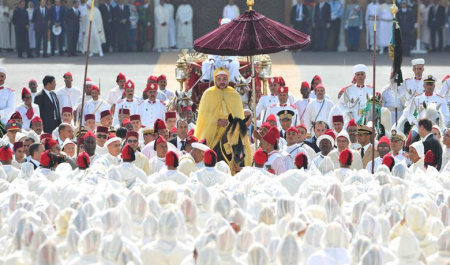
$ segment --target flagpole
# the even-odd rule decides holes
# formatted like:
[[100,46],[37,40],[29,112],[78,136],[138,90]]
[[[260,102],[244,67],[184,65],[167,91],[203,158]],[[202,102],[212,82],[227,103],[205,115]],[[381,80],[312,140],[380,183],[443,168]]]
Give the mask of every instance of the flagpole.
[[[81,111],[79,115],[79,122],[78,139],[82,138],[81,137],[82,117],[84,111],[85,91],[87,75],[89,60],[90,49],[90,45],[92,26],[93,17],[95,6],[95,0],[92,0],[91,10],[89,26],[88,38],[86,54],[85,69],[84,78],[83,89],[81,107]],[[79,155],[80,147],[78,144],[77,149],[77,156]]]
[[[375,115],[375,100],[376,92],[375,94],[376,86],[376,48],[375,50],[376,44],[376,33],[377,27],[376,29],[377,21],[377,9],[375,9],[374,27],[373,31],[374,37],[374,43],[373,48],[374,46],[373,53],[373,92],[372,101],[373,99],[372,106],[372,128],[373,134],[371,135],[375,135],[375,119],[374,121]],[[374,173],[374,169],[375,149],[375,138],[374,136],[372,143],[372,166],[371,171],[373,175]]]

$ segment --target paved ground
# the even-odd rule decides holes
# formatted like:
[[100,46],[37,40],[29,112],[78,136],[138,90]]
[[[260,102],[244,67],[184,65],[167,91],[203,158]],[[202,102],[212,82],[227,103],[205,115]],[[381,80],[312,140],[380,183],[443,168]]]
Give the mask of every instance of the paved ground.
[[[349,84],[353,77],[352,68],[354,64],[361,63],[366,64],[371,71],[367,74],[367,83],[372,85],[372,53],[367,52],[353,53],[342,53],[282,52],[271,56],[273,64],[272,71],[273,76],[283,76],[294,95],[299,98],[299,88],[301,81],[311,81],[312,77],[317,74],[321,76],[328,93],[330,93],[333,101],[336,101],[338,91],[343,87]],[[164,73],[168,78],[169,88],[173,90],[180,87],[174,76],[175,63],[178,57],[176,52],[162,54],[151,53],[107,54],[103,57],[92,57],[89,64],[88,75],[92,80],[101,84],[102,95],[106,97],[107,91],[115,86],[115,76],[122,71],[126,76],[134,81],[137,86],[137,92],[141,93],[145,86],[146,78],[151,74],[159,75]],[[30,78],[37,79],[39,84],[45,74],[54,75],[57,79],[57,87],[63,85],[62,75],[69,70],[74,76],[76,86],[81,87],[84,74],[85,56],[79,56],[74,58],[56,56],[51,58],[18,59],[14,53],[0,53],[0,65],[7,67],[9,72],[7,83],[12,87],[19,91],[25,86]],[[450,74],[450,65],[448,61],[450,53],[431,53],[422,56],[426,59],[426,67],[425,74],[433,74],[440,81],[445,75]],[[377,55],[376,82],[376,90],[381,91],[384,85],[388,84],[391,62],[387,54]],[[404,77],[411,76],[410,60],[421,56],[405,57],[403,67]],[[20,94],[19,92],[16,99],[19,100]]]

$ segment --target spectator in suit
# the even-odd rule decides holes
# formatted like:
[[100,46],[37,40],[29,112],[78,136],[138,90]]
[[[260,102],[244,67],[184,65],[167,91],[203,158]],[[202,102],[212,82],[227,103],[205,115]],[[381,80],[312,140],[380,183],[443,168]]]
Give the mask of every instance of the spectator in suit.
[[59,35],[55,35],[52,30],[51,35],[51,55],[54,56],[55,54],[56,45],[56,41],[58,41],[59,54],[62,56],[64,55],[63,49],[65,37],[65,22],[66,10],[64,6],[61,6],[61,0],[55,0],[55,5],[50,8],[50,29],[53,29],[54,25],[56,27],[61,27],[62,31]]
[[171,139],[168,141],[171,143],[179,150],[181,151],[185,151],[186,144],[187,138],[188,128],[188,124],[186,120],[184,119],[179,119],[176,124],[178,136]]
[[322,51],[326,50],[326,45],[328,40],[330,25],[331,27],[331,9],[329,4],[323,0],[319,0],[319,3],[315,5],[314,10],[313,29],[315,33],[315,38],[314,47],[315,51]]
[[113,16],[113,8],[111,5],[111,0],[100,0],[101,4],[99,5],[99,9],[101,13],[103,24],[106,40],[106,41],[102,46],[103,52],[109,53],[111,47],[114,51],[114,37]]
[[331,40],[331,50],[333,51],[337,51],[339,43],[339,39],[341,24],[341,19],[343,15],[344,9],[344,8],[340,0],[331,0],[329,1],[331,16],[331,22],[330,29],[332,37]]
[[130,23],[130,11],[129,6],[124,4],[124,0],[118,0],[118,3],[113,12],[113,18],[118,46],[118,52],[124,52],[128,51],[129,45],[129,33],[131,24]]
[[34,103],[38,105],[40,112],[45,133],[52,133],[61,123],[61,117],[59,103],[57,96],[54,92],[56,85],[55,76],[45,76],[43,80],[44,89],[37,94],[35,98]]
[[357,0],[352,0],[352,3],[347,5],[346,7],[344,25],[345,30],[347,30],[348,36],[349,47],[349,51],[357,51],[360,43],[360,32],[363,28],[363,22],[364,18],[362,9]]
[[[431,39],[431,45],[432,51],[442,51],[443,45],[443,30],[445,26],[445,9],[444,7],[440,5],[441,0],[434,0],[434,6],[431,7],[429,11],[428,18],[428,25],[430,29]],[[438,37],[438,47],[436,47],[436,34]]]
[[415,14],[413,14],[411,10],[407,7],[407,2],[406,0],[402,0],[401,5],[401,7],[396,15],[402,32],[403,54],[403,56],[410,56],[410,52],[412,45],[412,37],[414,36],[414,32]]
[[446,16],[446,20],[445,24],[446,30],[447,41],[446,42],[446,50],[450,51],[450,5],[447,6]]
[[43,49],[43,57],[49,57],[47,53],[48,43],[48,31],[50,19],[50,12],[46,5],[46,0],[40,0],[40,6],[36,8],[33,15],[33,19],[36,39],[36,55],[38,58],[42,46]]
[[432,122],[427,118],[423,118],[425,119],[420,119],[418,123],[418,128],[419,134],[423,142],[424,149],[424,153],[427,153],[429,149],[433,152],[434,156],[434,161],[433,165],[437,165],[437,168],[438,172],[441,168],[442,162],[442,157],[443,151],[441,143],[435,137],[432,132]]
[[66,13],[65,19],[67,39],[67,48],[68,56],[76,56],[76,49],[79,35],[80,25],[80,18],[81,14],[79,10],[78,11],[79,4],[79,0],[74,0],[72,8],[68,9]]
[[309,13],[307,7],[303,4],[303,0],[297,0],[297,4],[292,7],[291,11],[290,20],[292,26],[293,24],[293,28],[306,34],[309,34]]
[[27,53],[28,58],[33,57],[31,54],[29,45],[28,32],[29,24],[28,13],[25,8],[25,1],[21,0],[19,3],[19,7],[14,10],[12,21],[13,22],[16,36],[16,47],[18,54],[18,58],[23,58],[23,52]]

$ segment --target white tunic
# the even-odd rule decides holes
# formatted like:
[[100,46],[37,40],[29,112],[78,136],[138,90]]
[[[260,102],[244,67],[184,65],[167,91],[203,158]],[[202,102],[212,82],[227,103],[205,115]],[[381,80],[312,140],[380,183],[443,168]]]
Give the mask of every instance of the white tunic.
[[0,86],[0,97],[0,118],[2,123],[6,125],[6,124],[10,117],[14,112],[15,106],[15,95],[14,91],[5,84],[2,86]]
[[[155,8],[155,13],[154,11],[155,19],[155,38],[154,49],[165,49],[169,48],[169,31],[170,15],[168,11],[164,6],[158,5]],[[166,25],[162,26],[163,23],[166,23]]]
[[114,113],[113,122],[113,126],[115,126],[119,125],[120,118],[119,115],[119,111],[122,109],[129,109],[130,111],[130,115],[133,115],[137,113],[137,111],[140,102],[136,99],[135,98],[131,100],[125,99],[121,99],[118,101],[117,102]]
[[191,5],[187,4],[181,4],[177,10],[176,16],[177,36],[177,48],[182,49],[191,49],[193,46],[193,27],[192,23],[193,17],[193,11]]
[[[382,93],[382,107],[386,108],[390,111],[391,115],[392,124],[394,124],[396,120],[396,114],[398,119],[402,116],[403,112],[403,106],[402,101],[397,91],[397,102],[395,99],[395,92],[392,86],[388,86],[386,87],[385,87]],[[397,106],[397,115],[395,109]]]
[[165,2],[164,7],[167,11],[169,14],[169,47],[173,47],[176,46],[176,38],[174,14],[174,6],[170,3],[166,3]]
[[163,101],[169,100],[170,101],[175,95],[174,93],[166,88],[165,90],[158,90],[158,94],[161,93],[165,96],[166,99],[165,100],[161,99]]
[[[102,111],[109,110],[111,108],[109,104],[101,99],[99,99],[96,101],[95,101],[92,99],[86,103],[84,107],[84,114],[93,114],[95,115],[95,122],[98,123],[100,122],[100,114]],[[84,125],[84,115],[82,117],[82,122]]]
[[[379,9],[379,5],[380,4],[371,2],[371,3],[368,4],[366,9],[365,24],[366,25],[369,39],[369,42],[370,46],[373,46],[374,42],[373,35],[373,31],[375,20],[375,14],[380,12],[377,10]],[[379,19],[377,16],[377,27],[379,24]],[[377,28],[377,33],[378,31],[378,26]]]
[[222,184],[226,181],[227,177],[227,175],[217,169],[213,167],[205,167],[198,170],[198,171],[191,174],[191,177],[198,179],[198,181],[202,183],[205,187],[211,187],[217,184]]
[[[8,6],[6,6],[0,5],[0,36],[2,36],[0,39],[0,49],[7,49],[11,48],[10,39],[10,33],[9,24],[11,20],[11,18],[9,14],[9,10]],[[14,34],[14,31],[11,33]]]
[[26,114],[29,108],[22,103],[15,109],[21,114],[22,118],[22,130],[28,131],[30,128],[30,123],[32,119],[36,116],[40,116],[40,110],[38,105],[33,103],[32,104],[32,108],[34,112],[34,115],[29,120]]
[[450,78],[443,83],[440,90],[439,90],[438,94],[444,97],[446,101],[447,105],[449,105],[450,101]]
[[107,99],[107,103],[111,105],[113,105],[117,103],[118,99],[120,99],[122,96],[122,92],[123,94],[124,89],[120,89],[119,86],[117,86],[115,87],[109,91]]
[[392,23],[393,17],[391,11],[390,12],[391,3],[387,4],[387,3],[380,5],[379,12],[377,12],[377,19],[379,18],[380,22],[379,23],[379,29],[377,28],[378,39],[377,42],[378,46],[383,47],[388,47],[390,43],[392,36],[392,29],[393,21]]
[[298,153],[302,152],[306,154],[308,161],[310,161],[310,159],[307,151],[298,144],[296,144],[289,146],[285,146],[282,151],[281,154],[284,158],[284,159],[286,170],[288,170],[296,168],[295,165],[295,158]]
[[268,154],[268,159],[266,163],[265,164],[266,167],[269,166],[274,170],[275,174],[275,175],[279,175],[285,172],[286,170],[283,158],[278,152],[278,151],[275,150],[269,153]]
[[156,156],[151,159],[150,160],[150,174],[153,174],[158,172],[164,169],[167,169],[167,167],[165,164],[165,158],[161,158],[157,156]]
[[236,5],[226,5],[223,10],[223,18],[227,18],[232,19],[232,20],[236,18],[240,15],[240,11],[238,6]]
[[445,124],[448,124],[449,120],[449,111],[447,106],[443,97],[434,93],[430,96],[426,96],[426,95],[427,94],[424,93],[417,95],[414,99],[412,104],[406,106],[403,115],[407,118],[408,122],[412,124],[413,123],[417,125],[417,120],[413,115],[416,110],[419,115],[422,110],[423,112],[423,105],[421,105],[425,102],[428,106],[431,103],[436,103],[437,105],[441,105],[440,110],[440,111],[444,118],[445,122]]
[[366,106],[367,101],[367,97],[371,98],[373,95],[373,88],[369,86],[365,85],[359,87],[355,84],[346,88],[338,103],[339,107],[343,113],[344,117],[344,124],[348,124],[349,120],[353,118],[357,121],[359,120],[363,110]]
[[137,110],[137,114],[140,114],[141,118],[142,125],[143,125],[149,128],[153,128],[154,124],[154,123],[158,118],[164,120],[165,120],[166,107],[163,102],[159,101],[153,101],[147,100],[142,102],[141,103]]
[[[279,103],[279,101],[278,96],[273,94],[274,95],[263,95],[260,99],[256,107],[256,115],[257,117],[262,113],[260,112],[265,111],[266,112],[268,108],[274,104]],[[261,121],[262,119],[264,117],[261,117]]]
[[75,110],[77,100],[82,94],[81,90],[79,88],[75,87],[70,87],[72,88],[62,87],[56,91],[56,94],[59,101],[59,105],[61,109],[61,112],[63,107],[70,107]]
[[292,118],[292,126],[295,126],[300,124],[300,122],[297,110],[294,105],[288,104],[281,104],[277,103],[269,107],[265,115],[264,116],[263,121],[267,121],[266,120],[271,114],[275,115],[275,116],[277,120],[277,126],[280,127],[281,125],[277,113],[283,110],[290,110],[294,112],[294,116]]
[[323,121],[328,122],[329,115],[334,105],[330,100],[324,99],[323,100],[313,99],[309,104],[305,114],[304,117],[304,123],[308,130],[308,132],[310,132],[314,123],[318,121]]
[[123,182],[127,188],[133,187],[136,183],[147,183],[148,181],[147,177],[143,171],[135,166],[135,165],[129,162],[124,162],[119,165],[111,167],[108,172],[108,175],[109,179],[113,179],[120,182]]
[[305,99],[303,98],[294,102],[294,104],[293,104],[297,109],[298,114],[300,121],[301,124],[304,124],[304,118],[308,104],[312,101],[311,100],[310,98]]
[[183,185],[185,182],[186,184],[187,177],[186,175],[176,170],[166,170],[168,171],[160,172],[154,181],[154,183],[157,183],[165,181],[173,181],[178,184]]
[[424,92],[423,79],[421,78],[407,78],[400,87],[398,87],[399,98],[401,98],[404,107],[412,103],[413,98],[418,94],[420,94]]
[[[94,13],[92,25],[90,44],[90,53],[102,53],[102,44],[106,42],[101,14],[98,8],[94,7]],[[83,48],[83,52],[87,52],[88,37],[89,33],[90,21],[90,16],[91,10],[89,9],[82,13],[81,23],[82,23],[81,29],[83,30],[80,32],[84,33]]]

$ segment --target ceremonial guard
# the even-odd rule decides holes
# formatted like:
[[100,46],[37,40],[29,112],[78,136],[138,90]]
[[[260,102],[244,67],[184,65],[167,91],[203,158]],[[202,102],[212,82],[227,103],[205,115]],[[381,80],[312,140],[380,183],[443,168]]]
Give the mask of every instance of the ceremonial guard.
[[[299,145],[301,144],[296,143],[299,133],[298,129],[294,127],[290,127],[290,128],[286,130],[286,139],[287,145],[282,149],[284,150],[280,153],[284,158],[285,166],[287,170],[292,169],[294,168],[294,164],[296,155],[301,152],[307,154],[306,150]],[[309,161],[309,157],[307,155],[308,159]]]
[[325,89],[323,85],[319,84],[316,88],[315,92],[317,97],[309,103],[304,116],[304,123],[309,132],[311,131],[312,127],[316,121],[327,121],[328,123],[330,112],[334,105],[331,100],[325,98]]
[[450,75],[447,75],[442,81],[442,85],[439,93],[437,93],[441,95],[445,98],[447,106],[450,108]]
[[[293,123],[292,125],[295,126],[299,124],[300,124],[299,115],[298,117],[298,112],[294,105],[288,103],[289,95],[288,96],[289,88],[287,87],[278,87],[278,99],[279,103],[274,104],[270,106],[264,116],[263,121],[265,121],[267,116],[268,117],[273,114],[273,115],[277,115],[280,111],[285,110],[289,110],[294,112],[294,115],[292,119]],[[277,126],[280,126],[280,122],[278,116],[276,116],[277,122]]]
[[262,149],[268,154],[268,158],[265,165],[268,170],[276,175],[280,175],[286,171],[286,169],[282,155],[278,151],[278,141],[280,133],[276,127],[271,127],[271,129],[262,137],[261,144]]
[[119,73],[116,79],[116,82],[118,86],[114,88],[109,91],[107,99],[107,103],[111,105],[112,106],[114,106],[121,97],[122,99],[122,95],[124,91],[125,87],[126,80],[126,76],[124,74],[120,73]]
[[6,68],[0,67],[0,121],[5,125],[8,121],[9,117],[13,114],[15,107],[15,95],[14,91],[5,84],[6,79],[7,75],[7,71]]
[[411,61],[412,69],[414,73],[414,77],[409,78],[405,79],[402,85],[398,89],[398,97],[402,100],[403,106],[407,106],[414,102],[413,101],[414,97],[418,94],[423,93],[424,88],[423,84],[423,80],[422,76],[424,71],[425,60],[420,58],[418,59],[414,59]]
[[384,88],[381,95],[382,101],[381,103],[383,108],[387,108],[390,111],[392,124],[393,124],[401,117],[403,113],[403,109],[404,105],[400,96],[399,95],[399,90],[397,91],[397,95],[395,95],[395,89],[397,89],[392,79],[392,82]]
[[359,120],[362,113],[362,110],[366,107],[367,99],[373,97],[373,88],[369,86],[364,84],[366,78],[366,74],[367,66],[360,64],[353,67],[356,83],[351,85],[346,88],[344,93],[339,100],[338,104],[342,114],[344,115],[344,123],[346,123],[352,119]]
[[80,96],[82,96],[81,90],[76,87],[72,86],[73,80],[72,73],[68,72],[63,75],[65,86],[60,88],[56,91],[56,94],[58,98],[60,104],[60,108],[67,107],[76,108],[76,104],[77,100]]
[[[264,111],[264,115],[266,113],[268,108],[274,104],[279,103],[277,92],[278,88],[280,82],[278,77],[272,77],[268,79],[270,94],[271,95],[263,95],[258,102],[257,106],[256,107],[256,117],[259,117],[262,111]],[[260,117],[264,119],[264,116]]]
[[138,107],[137,112],[141,117],[143,125],[147,127],[152,126],[157,119],[164,119],[166,111],[165,103],[161,101],[156,99],[158,91],[158,87],[157,84],[147,84],[146,89],[143,91],[147,94],[148,100],[142,101]]
[[[372,145],[371,140],[374,132],[372,128],[365,125],[361,125],[359,126],[358,127],[358,142],[361,146],[360,150],[359,151],[361,155],[363,166],[365,169],[367,165],[372,158]],[[375,148],[375,153],[374,158],[379,157],[378,151]]]
[[117,125],[121,124],[121,119],[123,122],[124,118],[119,116],[123,114],[123,110],[127,108],[129,115],[133,115],[137,113],[137,110],[139,106],[139,102],[137,98],[134,97],[135,85],[133,81],[129,80],[125,83],[125,88],[124,92],[125,94],[124,98],[119,99],[114,110],[114,117],[113,126],[117,126]]
[[32,102],[32,96],[30,91],[25,87],[22,90],[22,99],[23,103],[16,108],[16,112],[17,111],[21,114],[22,118],[22,130],[28,131],[30,128],[30,123],[32,119],[36,116],[40,116],[39,107],[39,106],[33,103]]
[[[96,85],[92,85],[90,91],[92,99],[85,104],[84,109],[84,113],[90,114],[94,114],[95,116],[95,121],[96,123],[100,123],[100,115],[103,111],[110,110],[110,105],[99,97],[100,93],[100,90]],[[82,122],[84,123],[84,119]]]
[[[376,0],[372,0],[368,5],[366,9],[365,21],[367,38],[368,48],[370,50],[376,49],[376,47],[374,47],[374,36],[373,32],[375,20],[375,16],[379,7],[378,1]],[[379,24],[379,20],[376,21],[377,25]]]
[[148,181],[146,174],[140,169],[134,165],[135,157],[135,152],[130,145],[126,144],[123,148],[121,152],[121,156],[122,162],[118,165],[114,166],[109,169],[108,174],[109,179],[115,180],[125,184],[124,185],[128,188],[131,188],[138,184],[143,183],[147,183]]
[[304,81],[301,85],[300,92],[302,94],[302,98],[294,102],[294,104],[293,104],[297,109],[298,114],[299,118],[301,124],[304,124],[304,116],[306,112],[308,104],[311,102],[310,94],[311,92],[310,87],[308,82]]
[[160,100],[167,101],[165,100],[170,101],[175,95],[173,92],[167,89],[166,90],[167,84],[167,79],[165,75],[161,75],[157,78],[157,82],[159,89],[159,91],[157,92],[164,94],[166,99],[164,100],[162,99]]

